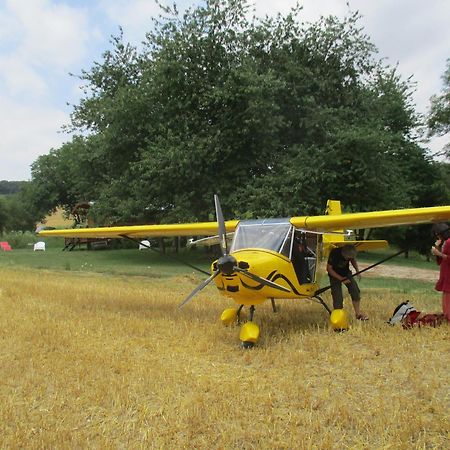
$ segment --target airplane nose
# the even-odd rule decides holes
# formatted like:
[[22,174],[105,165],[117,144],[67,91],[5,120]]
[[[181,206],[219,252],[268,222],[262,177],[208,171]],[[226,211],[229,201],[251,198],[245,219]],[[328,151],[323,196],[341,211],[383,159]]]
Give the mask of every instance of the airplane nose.
[[217,262],[218,269],[219,269],[221,273],[227,276],[231,275],[235,270],[236,264],[237,264],[237,260],[233,256],[228,254],[220,257]]

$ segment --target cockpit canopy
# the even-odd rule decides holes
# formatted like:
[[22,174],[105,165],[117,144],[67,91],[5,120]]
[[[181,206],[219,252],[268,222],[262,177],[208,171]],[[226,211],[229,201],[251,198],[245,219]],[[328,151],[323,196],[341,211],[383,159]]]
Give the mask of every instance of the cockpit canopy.
[[257,248],[271,250],[285,255],[289,257],[290,254],[293,228],[288,218],[272,219],[256,220],[240,221],[235,233],[231,248],[231,252],[246,248]]

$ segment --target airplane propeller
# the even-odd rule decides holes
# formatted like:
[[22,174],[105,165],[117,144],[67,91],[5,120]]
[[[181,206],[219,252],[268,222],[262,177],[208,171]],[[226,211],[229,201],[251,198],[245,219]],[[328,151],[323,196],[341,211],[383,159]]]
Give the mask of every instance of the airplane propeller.
[[180,309],[182,307],[191,300],[194,296],[211,282],[216,276],[220,274],[220,270],[216,270],[209,278],[204,281],[193,290],[179,306]]
[[286,292],[291,292],[288,288],[279,285],[271,281],[252,273],[245,269],[240,268],[236,259],[234,256],[229,254],[229,251],[226,236],[226,226],[218,196],[215,193],[214,197],[217,223],[218,221],[218,229],[219,243],[222,255],[217,262],[217,268],[211,276],[195,288],[183,301],[179,306],[180,309],[182,307],[187,303],[199,292],[203,289],[221,273],[227,276],[231,276],[235,271],[251,279],[269,287]]
[[224,219],[219,199],[218,195],[214,194],[214,198],[216,214],[216,218],[218,223],[218,228],[219,242],[221,250],[223,256],[227,256],[229,252],[228,253],[228,248],[226,236],[226,228]]

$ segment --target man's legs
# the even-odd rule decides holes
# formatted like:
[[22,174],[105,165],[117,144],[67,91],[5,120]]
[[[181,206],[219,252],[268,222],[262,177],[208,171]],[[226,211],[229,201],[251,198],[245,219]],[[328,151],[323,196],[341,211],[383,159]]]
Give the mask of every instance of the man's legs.
[[331,291],[333,302],[333,309],[343,309],[343,296],[342,291],[341,282],[335,278],[330,276],[329,279],[330,281]]
[[354,277],[350,277],[350,283],[346,285],[351,297],[356,318],[360,320],[368,320],[367,316],[361,312],[360,305],[360,290],[356,282],[353,278]]

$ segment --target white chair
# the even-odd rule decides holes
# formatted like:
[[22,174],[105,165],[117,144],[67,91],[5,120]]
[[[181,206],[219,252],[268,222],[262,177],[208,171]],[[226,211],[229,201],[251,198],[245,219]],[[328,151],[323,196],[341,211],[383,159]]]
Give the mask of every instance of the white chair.
[[147,240],[142,240],[139,245],[139,250],[143,250],[143,249],[145,250],[150,248],[150,246],[151,246],[149,241]]
[[33,249],[35,251],[45,251],[45,242],[41,241],[36,243],[35,242]]

